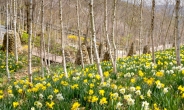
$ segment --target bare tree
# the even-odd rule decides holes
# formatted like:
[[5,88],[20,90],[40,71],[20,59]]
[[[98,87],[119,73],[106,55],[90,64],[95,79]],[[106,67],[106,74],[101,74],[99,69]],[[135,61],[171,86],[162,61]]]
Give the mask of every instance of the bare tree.
[[89,3],[90,9],[90,13],[91,27],[92,36],[94,49],[95,53],[96,61],[97,59],[97,64],[98,72],[101,77],[101,81],[104,82],[104,79],[102,70],[100,62],[98,53],[97,49],[96,40],[96,34],[94,20],[94,15],[93,6],[94,8],[93,4],[93,0],[90,0],[90,5]]
[[6,28],[7,26],[6,31],[6,70],[8,78],[8,81],[10,81],[10,75],[8,61],[8,55],[9,57],[8,50],[9,39],[8,30],[9,29],[8,26],[9,28],[8,24],[9,18],[8,5],[8,1],[6,1]]
[[175,46],[176,50],[175,48],[176,54],[176,59],[178,67],[180,64],[181,66],[180,52],[180,45],[181,39],[179,33],[179,23],[178,25],[179,19],[179,12],[180,4],[180,0],[176,0],[175,13]]
[[32,84],[32,69],[31,71],[32,66],[31,62],[32,56],[32,50],[31,46],[32,38],[32,0],[29,0],[29,10],[28,10],[30,14],[29,14],[28,18],[29,16],[28,21],[28,25],[29,29],[28,32],[29,30],[28,34],[29,38],[28,39],[28,68],[29,80]]
[[107,13],[108,15],[107,10],[107,0],[104,0],[104,26],[105,30],[104,28],[105,32],[106,40],[107,45],[106,43],[108,49],[107,52],[108,50],[111,60],[112,64],[113,64],[113,60],[111,52],[111,45],[109,39],[108,30],[107,26],[108,28],[107,23],[108,25],[107,17]]
[[143,19],[142,21],[143,17],[142,18],[143,10],[143,0],[141,0],[140,3],[140,23],[139,36],[139,57],[141,53],[141,42],[142,40],[141,41],[142,35],[142,23]]
[[62,0],[59,0],[59,5],[60,9],[59,7],[60,15],[60,23],[61,37],[61,45],[62,55],[62,59],[64,72],[66,77],[68,77],[68,75],[67,71],[66,66],[65,54],[64,51],[65,53],[64,48],[64,41],[63,43],[64,38],[63,25],[63,19],[62,15],[63,17],[62,12]]
[[15,50],[14,54],[15,52],[15,56],[16,64],[18,62],[18,58],[17,47],[17,40],[16,27],[16,22],[17,18],[16,14],[17,16],[17,11],[15,10],[17,10],[16,6],[17,8],[16,3],[18,1],[14,0],[13,3],[13,15],[14,15],[13,19],[14,27],[13,25],[14,29],[13,27],[14,31],[14,36],[15,44],[15,48],[14,52]]
[[78,33],[79,43],[78,41],[79,45],[78,43],[80,55],[81,59],[82,68],[84,68],[83,55],[81,47],[81,43],[80,32],[80,21],[79,8],[79,0],[77,0],[76,10],[77,12],[77,23]]
[[113,66],[113,70],[115,74],[117,71],[116,63],[117,53],[117,48],[116,47],[114,34],[115,24],[116,10],[116,6],[117,0],[114,0],[113,11],[112,25],[112,33],[113,45],[114,53]]
[[[40,53],[41,67],[41,74],[43,78],[44,76],[44,70],[43,57],[43,53],[44,47],[43,49],[43,44],[44,40],[43,42],[44,38],[44,23],[43,19],[44,21],[43,15],[44,17],[44,0],[40,1],[42,2],[41,5],[41,33],[40,46]],[[46,60],[46,59],[45,58],[45,60]]]
[[152,7],[151,16],[152,14],[151,21],[151,31],[150,29],[151,38],[152,52],[152,62],[155,63],[155,59],[154,48],[154,39],[153,41],[154,33],[154,25],[155,11],[155,0],[152,0]]
[[47,50],[48,54],[47,53],[48,59],[48,67],[50,67],[50,59],[49,55],[50,49],[50,41],[52,28],[52,23],[53,15],[52,17],[53,12],[52,14],[53,10],[53,0],[51,0],[50,11],[50,21],[49,25],[50,23],[49,28],[48,41],[48,46]]

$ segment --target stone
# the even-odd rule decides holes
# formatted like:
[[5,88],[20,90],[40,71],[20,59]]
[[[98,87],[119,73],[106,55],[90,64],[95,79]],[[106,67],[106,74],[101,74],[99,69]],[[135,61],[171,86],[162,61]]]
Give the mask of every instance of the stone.
[[127,56],[133,56],[134,52],[135,54],[135,50],[134,47],[135,49],[134,44],[132,41],[132,43]]
[[[81,47],[83,56],[83,60],[84,64],[90,64],[89,56],[86,45],[84,43],[80,45],[82,46]],[[83,63],[81,61],[80,50],[78,50],[76,56],[75,64],[80,65]]]
[[[14,35],[14,31],[13,30],[9,30],[8,33],[8,41],[9,39],[8,50],[10,52],[15,52],[15,44]],[[18,33],[16,32],[17,39],[16,43],[17,41],[17,48],[18,50],[16,51],[21,52],[22,51],[21,46],[22,48],[21,43],[21,41]],[[7,33],[5,33],[4,36],[2,50],[5,51],[6,49],[7,35]]]
[[101,59],[104,51],[104,44],[102,43],[100,43],[99,48],[99,52],[98,50],[99,54],[99,58]]
[[143,49],[143,54],[150,54],[151,52],[148,45],[145,45]]
[[71,56],[69,51],[65,50],[65,59],[66,63],[72,62],[71,61]]
[[110,61],[111,60],[109,51],[106,51],[104,54],[103,60],[101,61]]

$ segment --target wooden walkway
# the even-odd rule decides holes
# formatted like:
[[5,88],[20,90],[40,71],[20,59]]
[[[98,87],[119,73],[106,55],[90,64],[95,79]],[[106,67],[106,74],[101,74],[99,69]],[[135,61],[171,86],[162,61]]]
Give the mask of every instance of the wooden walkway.
[[[62,63],[62,58],[63,57],[59,56],[49,53],[46,52],[46,60],[50,59],[51,62],[60,63]],[[33,48],[32,51],[32,55],[35,56],[40,57],[40,50],[37,48]],[[43,59],[44,57],[44,51],[43,53]]]

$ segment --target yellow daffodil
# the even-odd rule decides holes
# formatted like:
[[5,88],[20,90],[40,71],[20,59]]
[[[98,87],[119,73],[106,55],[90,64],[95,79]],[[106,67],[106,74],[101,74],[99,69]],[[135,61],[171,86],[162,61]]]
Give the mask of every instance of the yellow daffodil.
[[108,103],[105,97],[104,97],[101,99],[100,100],[99,104],[102,105],[107,104]]
[[78,102],[75,102],[72,106],[71,110],[78,110],[78,109],[80,105]]
[[46,101],[46,106],[49,108],[53,109],[53,107],[55,104],[52,100],[51,103],[47,102]]
[[19,104],[19,102],[13,102],[13,107],[16,108]]

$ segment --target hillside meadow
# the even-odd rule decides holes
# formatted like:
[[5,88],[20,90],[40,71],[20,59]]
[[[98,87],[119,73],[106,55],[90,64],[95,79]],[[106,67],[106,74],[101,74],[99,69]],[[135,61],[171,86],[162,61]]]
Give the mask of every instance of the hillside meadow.
[[[44,77],[40,77],[36,72],[33,78],[33,83],[30,83],[27,76],[17,80],[15,79],[10,82],[5,84],[1,81],[0,88],[0,109],[5,110],[47,110],[51,109],[56,110],[181,110],[184,106],[184,47],[181,47],[181,54],[182,66],[176,66],[175,53],[175,49],[170,49],[163,51],[156,52],[156,64],[151,63],[151,54],[145,54],[140,56],[126,57],[117,59],[117,67],[118,73],[116,74],[112,72],[113,68],[111,62],[106,61],[101,63],[105,79],[102,83],[100,77],[98,74],[96,65],[86,65],[84,69],[77,67],[68,66],[69,77],[67,79],[64,75],[63,70],[60,65],[56,65],[51,67],[52,72]],[[25,58],[20,59],[19,64],[13,63],[14,58],[10,54],[10,64],[9,62],[10,71],[15,71],[27,63]],[[6,75],[5,68],[5,64],[1,62],[5,60],[5,54],[0,50],[0,68],[1,74],[3,73],[2,77]],[[11,75],[13,76],[13,72]]]

